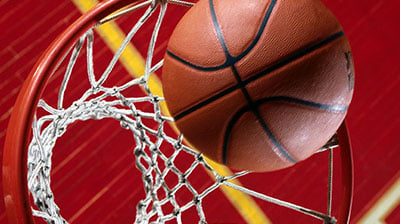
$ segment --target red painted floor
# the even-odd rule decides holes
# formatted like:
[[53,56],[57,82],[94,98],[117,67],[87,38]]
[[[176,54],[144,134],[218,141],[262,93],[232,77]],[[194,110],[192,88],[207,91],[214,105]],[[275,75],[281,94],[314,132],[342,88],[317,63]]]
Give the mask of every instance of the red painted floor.
[[[347,118],[354,152],[355,172],[355,191],[353,204],[352,223],[357,223],[400,177],[400,117],[400,43],[399,15],[400,1],[396,0],[377,1],[365,0],[333,1],[323,0],[341,22],[352,47],[356,72],[355,93]],[[63,215],[74,223],[132,223],[135,215],[135,204],[143,194],[140,175],[134,166],[131,154],[133,140],[130,134],[119,128],[119,124],[111,121],[101,122],[90,121],[74,125],[60,141],[54,154],[53,187]],[[81,14],[71,1],[22,0],[17,2],[10,0],[0,1],[0,112],[0,149],[3,148],[8,120],[15,100],[22,83],[40,55],[58,35]],[[319,154],[292,169],[266,174],[255,174],[241,178],[241,182],[248,187],[272,195],[304,204],[313,208],[323,208],[326,200],[325,195],[327,154]],[[221,190],[213,193],[211,199],[204,201],[209,223],[244,223],[243,219],[226,199]],[[267,203],[257,200],[258,204],[274,223],[314,223],[313,219],[280,209]],[[99,41],[95,43],[98,50],[96,61],[105,61],[111,58],[111,52]],[[386,223],[400,223],[400,207],[399,203],[385,218]],[[201,188],[212,182],[204,171],[199,171],[198,177],[191,180]],[[7,223],[3,201],[0,201],[0,223]],[[54,101],[52,88],[60,77],[50,80],[49,100]],[[85,84],[75,79],[76,88],[71,89],[71,94]],[[177,19],[177,13],[172,10],[168,17],[174,23]],[[133,40],[143,54],[147,50],[140,46],[140,38]],[[125,75],[114,79],[115,82],[126,81],[129,77]],[[120,27],[126,27],[129,21],[121,20]],[[99,62],[99,72],[104,69]],[[159,45],[165,47],[166,40]],[[121,67],[120,73],[126,74]]]

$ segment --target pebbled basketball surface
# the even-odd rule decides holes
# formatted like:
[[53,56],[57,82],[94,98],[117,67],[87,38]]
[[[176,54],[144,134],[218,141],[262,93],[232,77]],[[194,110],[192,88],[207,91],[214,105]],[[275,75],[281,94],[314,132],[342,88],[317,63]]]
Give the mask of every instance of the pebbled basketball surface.
[[[163,89],[167,105],[178,126],[188,141],[212,159],[238,170],[269,171],[290,166],[308,157],[329,140],[344,118],[353,90],[353,68],[350,56],[350,48],[340,26],[334,17],[321,2],[312,0],[290,1],[214,1],[204,0],[197,3],[182,19],[173,33],[169,42],[163,69]],[[249,138],[247,131],[252,133]]]
[[[355,191],[351,223],[377,223],[379,219],[391,224],[400,223],[400,197],[392,192],[399,192],[400,167],[399,163],[400,153],[399,137],[400,123],[398,116],[400,112],[400,64],[400,46],[398,42],[400,35],[398,27],[400,2],[396,0],[378,1],[364,1],[360,0],[344,1],[323,0],[324,2],[340,21],[352,47],[356,73],[356,81],[354,97],[348,113],[348,121],[353,145],[355,165]],[[141,195],[134,188],[141,179],[131,167],[131,152],[127,150],[119,150],[109,153],[110,145],[129,148],[133,141],[126,142],[126,138],[131,139],[122,130],[110,135],[106,130],[110,125],[103,127],[91,122],[90,127],[71,134],[54,158],[59,165],[62,161],[64,166],[55,171],[54,180],[57,196],[62,201],[64,214],[68,217],[75,217],[75,223],[132,223],[133,204]],[[53,1],[24,0],[17,2],[9,0],[0,3],[0,26],[2,31],[0,37],[0,149],[3,147],[6,129],[11,109],[21,84],[40,55],[56,36],[81,14],[74,3],[70,1],[57,2]],[[300,172],[289,171],[291,180],[288,187],[288,179],[282,179],[281,171],[267,176],[255,175],[241,180],[251,187],[285,198],[294,198],[298,201],[311,201],[316,204],[325,204],[325,198],[314,197],[313,181],[326,177],[326,173],[320,170],[319,161],[326,161],[326,158],[311,157],[311,166]],[[221,192],[215,192],[213,203],[207,204],[215,211],[210,213],[210,223],[223,223],[221,219],[231,223],[244,223],[244,220]],[[257,202],[273,223],[291,223],[294,219],[300,223],[309,223],[295,213],[285,213],[262,202]],[[103,61],[102,57],[111,55],[105,44],[100,41],[95,43],[103,47],[96,60]],[[0,201],[0,223],[7,223],[4,211],[4,203]],[[101,148],[91,140],[93,136],[104,141]],[[169,20],[177,16],[176,10],[171,7]],[[209,181],[209,175],[203,175],[198,181],[205,182]],[[140,48],[140,41],[135,43],[144,56],[147,49]],[[371,222],[359,221],[366,217],[372,218]],[[68,148],[73,140],[76,147],[72,149]],[[118,26],[126,27],[126,21],[122,22]],[[114,180],[111,185],[102,184]],[[118,125],[113,126],[118,131]],[[73,86],[79,86],[77,82]]]

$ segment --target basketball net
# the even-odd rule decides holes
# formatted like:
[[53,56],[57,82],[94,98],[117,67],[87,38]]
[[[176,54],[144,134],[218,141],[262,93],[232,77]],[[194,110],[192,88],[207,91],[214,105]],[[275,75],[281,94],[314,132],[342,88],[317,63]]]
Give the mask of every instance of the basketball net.
[[[168,4],[178,4],[183,6],[192,6],[192,2],[174,1],[146,1],[104,19],[97,25],[88,30],[78,41],[64,58],[70,57],[59,92],[57,107],[52,107],[43,100],[39,101],[38,108],[42,108],[47,113],[40,117],[34,117],[32,128],[33,137],[29,145],[28,160],[28,187],[36,205],[39,210],[32,208],[33,215],[44,219],[49,223],[68,223],[61,215],[50,187],[50,176],[52,165],[52,153],[58,138],[62,137],[69,125],[77,121],[84,121],[90,119],[101,120],[107,118],[111,118],[120,122],[121,127],[131,131],[136,144],[134,152],[137,169],[142,173],[142,177],[145,197],[137,203],[136,223],[146,223],[150,222],[163,223],[169,220],[174,220],[178,223],[182,223],[181,215],[188,209],[195,207],[197,211],[199,223],[206,223],[207,219],[202,204],[203,199],[222,185],[241,191],[254,197],[292,209],[320,219],[327,223],[335,223],[335,219],[330,214],[330,204],[326,214],[315,211],[259,193],[235,184],[230,181],[240,176],[245,175],[249,172],[239,172],[229,176],[222,176],[210,166],[201,153],[183,144],[183,136],[174,137],[167,135],[164,129],[173,119],[161,111],[161,103],[165,98],[152,92],[149,86],[149,77],[162,67],[163,61],[153,61],[153,53],[159,32]],[[93,60],[93,53],[94,29],[102,24],[133,11],[140,7],[147,7],[144,13],[130,31],[101,76],[97,80],[94,73]],[[151,16],[157,16],[155,12],[159,12],[149,43],[144,74],[119,86],[109,87],[104,85],[124,50],[138,31]],[[64,95],[76,61],[80,52],[86,46],[87,76],[91,87],[85,91],[80,98],[68,106],[64,106]],[[203,167],[210,173],[215,183],[201,191],[192,186],[188,178],[197,167]],[[177,191],[182,188],[187,188],[193,196],[193,200],[183,204],[178,203],[175,196]],[[188,170],[181,170],[175,165],[180,162],[175,159],[180,154],[189,154],[193,160]],[[128,96],[122,92],[134,87],[140,87],[147,94],[144,96]],[[168,185],[164,180],[166,175],[174,174],[179,180],[175,186]],[[152,112],[143,111],[136,105],[145,104],[152,108]],[[165,204],[173,205],[173,211],[166,214],[163,208]],[[163,148],[173,148],[172,155],[166,155]],[[159,197],[161,190],[166,197]],[[145,125],[150,122],[155,125]]]

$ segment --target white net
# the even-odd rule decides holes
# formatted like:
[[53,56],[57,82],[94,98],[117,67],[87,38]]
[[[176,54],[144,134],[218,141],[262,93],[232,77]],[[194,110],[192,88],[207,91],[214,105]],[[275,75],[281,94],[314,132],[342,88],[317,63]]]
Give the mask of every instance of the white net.
[[[169,2],[147,1],[102,20],[100,25],[138,8],[147,7],[144,13],[130,31],[101,76],[97,80],[93,66],[93,55],[94,27],[87,31],[74,46],[70,53],[70,57],[59,92],[57,106],[53,107],[41,99],[37,107],[47,112],[44,116],[35,117],[32,125],[33,135],[29,148],[28,159],[28,187],[36,205],[39,210],[33,209],[33,215],[44,219],[49,223],[68,223],[61,215],[50,187],[50,176],[52,165],[52,155],[57,139],[61,137],[72,123],[90,119],[101,120],[105,118],[111,118],[119,121],[122,128],[130,130],[135,141],[134,151],[136,166],[142,174],[145,197],[138,203],[135,223],[163,223],[173,219],[178,223],[182,223],[182,213],[193,207],[197,210],[199,223],[206,223],[207,219],[202,204],[203,199],[222,185],[236,189],[250,195],[315,217],[327,223],[334,223],[335,219],[330,214],[331,195],[329,198],[327,215],[297,205],[279,200],[234,184],[232,180],[249,172],[239,172],[229,176],[220,175],[208,164],[201,154],[182,143],[184,136],[173,137],[166,134],[164,129],[173,119],[162,113],[160,104],[164,99],[149,88],[149,76],[162,67],[163,60],[153,62],[153,53],[159,32],[168,4],[174,3],[186,7],[193,4],[189,2],[173,1]],[[104,85],[114,67],[117,63],[123,51],[143,25],[153,15],[159,7],[158,17],[148,44],[148,51],[145,66],[145,72],[140,77],[118,86],[108,87]],[[81,51],[86,46],[87,77],[91,87],[83,93],[81,97],[68,106],[64,105],[64,95],[76,61]],[[204,189],[196,189],[189,180],[192,173],[197,167],[202,167],[210,173],[214,180],[213,184]],[[192,161],[188,169],[184,170],[179,169],[177,165],[177,158],[179,154],[191,155]],[[182,188],[186,188],[192,195],[192,200],[182,204],[176,200],[176,193]],[[124,91],[134,87],[140,87],[145,92],[145,96],[132,96],[124,94]],[[166,175],[175,175],[179,180],[177,184],[172,186],[165,181]],[[141,110],[138,104],[147,104],[152,112]],[[164,148],[173,148],[173,153],[167,155]],[[174,208],[168,212],[163,208],[167,205]]]

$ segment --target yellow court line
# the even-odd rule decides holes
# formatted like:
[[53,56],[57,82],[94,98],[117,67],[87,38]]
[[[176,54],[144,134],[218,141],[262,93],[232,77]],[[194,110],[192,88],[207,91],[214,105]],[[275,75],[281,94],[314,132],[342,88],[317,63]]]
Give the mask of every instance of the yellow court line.
[[400,206],[400,178],[398,178],[395,182],[379,199],[368,211],[359,221],[358,223],[363,224],[382,224],[386,223],[385,220],[393,211],[393,210],[399,206]]
[[[252,224],[267,224],[271,223],[270,221],[254,200],[248,195],[223,185],[221,189],[247,223]],[[137,77],[144,74],[145,64],[145,60],[138,51],[132,44],[129,44],[121,55],[120,61],[125,68],[132,76]],[[119,27],[117,24],[111,21],[96,28],[96,30],[110,49],[114,52],[117,50],[125,38],[125,34]],[[99,2],[96,0],[71,0],[83,14],[95,6]],[[155,95],[163,96],[162,87],[161,82],[156,75],[151,75],[149,81],[149,87]],[[206,160],[220,175],[229,176],[233,174],[229,169],[206,158]],[[168,110],[165,104],[161,104],[161,109],[164,114],[169,114]],[[231,182],[238,185],[242,184],[237,180],[232,180]],[[177,131],[176,127],[173,127],[175,131]]]

